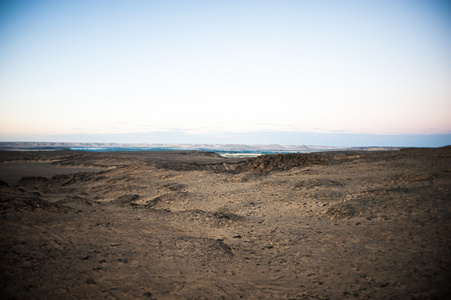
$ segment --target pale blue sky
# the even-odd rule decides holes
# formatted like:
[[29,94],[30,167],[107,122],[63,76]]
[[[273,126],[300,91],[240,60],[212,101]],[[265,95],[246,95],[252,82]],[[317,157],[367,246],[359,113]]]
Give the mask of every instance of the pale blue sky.
[[[293,137],[292,141],[284,139],[283,144],[305,144],[301,137],[314,133],[324,137],[340,134],[360,136],[405,136],[442,134],[444,144],[451,144],[451,1],[366,1],[362,0],[348,1],[104,1],[10,1],[0,1],[0,140],[79,140],[94,141],[104,136],[142,136],[142,143],[162,142],[165,131],[170,136],[179,133],[197,142],[201,136],[204,143],[216,141],[218,136],[228,136],[227,142],[233,142],[233,136],[247,136],[250,144],[256,143],[259,133],[281,132]],[[338,143],[336,139],[325,139],[318,144]]]

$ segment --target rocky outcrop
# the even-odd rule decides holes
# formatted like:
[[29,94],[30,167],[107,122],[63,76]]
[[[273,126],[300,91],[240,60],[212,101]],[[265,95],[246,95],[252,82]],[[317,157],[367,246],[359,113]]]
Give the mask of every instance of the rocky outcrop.
[[331,160],[327,155],[323,154],[300,154],[292,153],[290,154],[282,154],[264,155],[253,158],[246,161],[241,165],[236,168],[236,172],[252,172],[258,174],[266,174],[272,171],[288,170],[295,167],[302,167],[314,164],[328,164]]

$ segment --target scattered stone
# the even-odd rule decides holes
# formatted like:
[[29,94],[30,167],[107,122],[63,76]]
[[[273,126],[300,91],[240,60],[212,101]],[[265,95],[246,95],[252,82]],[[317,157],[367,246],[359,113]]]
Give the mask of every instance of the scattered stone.
[[353,217],[357,214],[357,211],[355,207],[347,204],[342,204],[344,205],[340,205],[334,206],[330,208],[326,211],[326,214],[330,215],[331,220],[332,219],[349,219]]
[[307,190],[308,189],[312,189],[316,187],[336,187],[341,186],[343,185],[339,182],[333,180],[323,179],[311,179],[303,181],[297,183],[294,187],[295,189],[300,190],[298,189],[303,189]]

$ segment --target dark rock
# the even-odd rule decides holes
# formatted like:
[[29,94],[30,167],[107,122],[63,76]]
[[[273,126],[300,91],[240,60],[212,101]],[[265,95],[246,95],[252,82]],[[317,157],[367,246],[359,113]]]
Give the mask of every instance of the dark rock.
[[129,205],[134,206],[138,205],[137,204],[133,202],[140,198],[140,196],[136,194],[126,194],[113,201],[113,203],[123,206]]
[[214,245],[223,250],[227,255],[232,256],[233,256],[233,252],[230,246],[222,241],[220,240],[216,240],[214,243]]
[[41,188],[43,185],[49,181],[49,179],[45,177],[38,177],[28,176],[26,177],[22,177],[16,184],[16,186],[26,187],[30,188],[37,189]]
[[184,189],[185,187],[185,185],[181,184],[174,183],[174,184],[169,183],[164,185],[161,187],[169,189],[171,191],[179,191]]
[[92,206],[92,202],[86,199],[82,198],[78,196],[71,196],[73,197],[68,197],[64,199],[58,201],[55,203],[62,204],[81,204],[87,206]]
[[306,180],[298,183],[295,185],[295,189],[311,189],[317,187],[325,187],[342,186],[342,184],[338,182],[333,180],[321,179],[309,179],[311,180]]
[[295,167],[302,167],[314,164],[328,164],[331,160],[327,154],[303,154],[292,153],[288,154],[281,154],[263,155],[250,159],[246,161],[241,165],[237,167],[235,172],[241,173],[242,172],[252,172],[256,174],[266,174],[272,171],[288,170]]
[[151,208],[155,206],[163,200],[162,197],[157,197],[147,202],[145,206],[147,208]]
[[236,215],[236,214],[229,212],[224,211],[220,211],[212,214],[215,218],[227,220],[238,221],[244,219],[244,217]]
[[46,201],[39,198],[35,196],[13,195],[0,195],[0,210],[6,210],[10,209],[17,210],[29,210],[34,211],[38,209],[57,212],[66,212],[70,209],[64,206]]

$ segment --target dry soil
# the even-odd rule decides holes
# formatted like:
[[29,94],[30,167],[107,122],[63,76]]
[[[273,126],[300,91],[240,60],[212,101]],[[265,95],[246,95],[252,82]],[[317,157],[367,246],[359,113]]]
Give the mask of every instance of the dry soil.
[[[393,152],[337,152],[262,156],[248,160],[222,158],[213,153],[195,152],[134,152],[90,153],[69,151],[27,152],[0,152],[0,169],[13,162],[25,166],[31,162],[48,164],[43,172],[13,182],[6,174],[0,183],[0,291],[2,299],[298,299],[445,299],[451,297],[451,201],[451,146],[437,149],[405,149]],[[89,172],[53,175],[62,166],[91,168]]]

